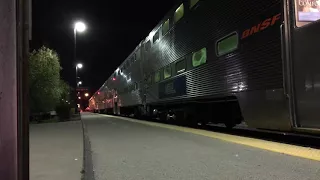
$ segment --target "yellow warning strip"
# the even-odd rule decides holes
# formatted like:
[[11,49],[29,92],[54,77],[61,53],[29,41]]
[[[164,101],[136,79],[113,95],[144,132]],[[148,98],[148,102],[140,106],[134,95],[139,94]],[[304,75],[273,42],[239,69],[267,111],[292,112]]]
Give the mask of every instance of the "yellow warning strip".
[[253,147],[270,151],[289,155],[318,161],[320,161],[320,150],[317,149],[298,146],[269,141],[252,138],[233,135],[214,132],[199,129],[195,129],[186,127],[182,127],[173,125],[164,124],[152,122],[138,120],[122,117],[103,115],[103,116],[115,118],[124,120],[132,122],[151,126],[164,128],[179,131],[191,133],[208,137],[225,141]]

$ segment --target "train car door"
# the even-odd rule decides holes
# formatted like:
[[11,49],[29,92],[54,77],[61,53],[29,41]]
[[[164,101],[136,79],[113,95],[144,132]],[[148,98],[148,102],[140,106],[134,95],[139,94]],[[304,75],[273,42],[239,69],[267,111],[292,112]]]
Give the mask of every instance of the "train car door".
[[285,78],[286,93],[291,97],[292,117],[295,126],[299,128],[320,128],[320,0],[285,0],[284,13],[285,18],[283,35],[287,35],[287,39],[283,38],[286,50],[283,57],[285,59],[287,70],[288,78]]

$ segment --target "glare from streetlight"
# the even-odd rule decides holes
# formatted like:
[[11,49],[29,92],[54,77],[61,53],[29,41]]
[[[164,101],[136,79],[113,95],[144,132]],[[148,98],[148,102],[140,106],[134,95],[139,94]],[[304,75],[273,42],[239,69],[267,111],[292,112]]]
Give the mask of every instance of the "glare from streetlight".
[[84,64],[78,63],[76,67],[80,69],[84,66],[82,65]]
[[89,95],[89,93],[85,93],[85,97],[88,97]]
[[82,81],[79,81],[78,84],[81,85],[82,85]]
[[78,97],[79,100],[81,100],[81,97]]
[[80,32],[80,33],[85,31],[86,29],[86,25],[82,22],[76,22],[74,27],[75,31]]

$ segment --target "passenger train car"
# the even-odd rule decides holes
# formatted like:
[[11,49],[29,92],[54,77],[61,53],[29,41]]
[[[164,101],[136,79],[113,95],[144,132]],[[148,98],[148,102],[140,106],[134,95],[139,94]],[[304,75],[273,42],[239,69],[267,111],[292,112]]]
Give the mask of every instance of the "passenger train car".
[[282,131],[309,130],[319,131],[320,125],[320,63],[318,57],[320,50],[317,44],[320,40],[320,1],[310,0],[226,0],[222,1],[200,0],[184,0],[170,11],[163,19],[123,62],[90,99],[90,107],[100,112],[105,112],[110,114],[155,117],[165,121],[193,124],[223,123],[228,127],[232,127],[244,121],[250,127]]

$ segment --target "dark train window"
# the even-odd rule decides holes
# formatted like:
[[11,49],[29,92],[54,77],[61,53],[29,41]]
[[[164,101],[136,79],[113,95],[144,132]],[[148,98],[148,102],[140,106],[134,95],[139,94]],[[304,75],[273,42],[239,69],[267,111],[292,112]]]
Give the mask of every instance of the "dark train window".
[[149,40],[145,45],[145,51],[149,51],[151,47],[151,42]]
[[199,1],[200,0],[190,0],[190,9],[192,9]]
[[193,67],[197,67],[201,65],[206,63],[207,59],[207,50],[206,48],[202,48],[202,49],[198,51],[193,53],[192,56],[192,65]]
[[159,41],[159,31],[157,31],[153,37],[153,43],[155,43],[158,39]]
[[118,72],[118,76],[122,75],[121,74],[120,69]]
[[164,79],[170,78],[172,74],[171,66],[170,65],[164,68]]
[[120,71],[121,74],[123,72],[123,68],[121,68]]
[[175,67],[176,71],[176,75],[177,74],[183,73],[186,69],[186,63],[185,59],[182,60],[176,63],[176,69]]
[[216,45],[217,47],[217,56],[221,56],[229,53],[236,50],[238,47],[239,40],[238,38],[238,34],[235,32],[217,41]]
[[160,71],[157,71],[156,73],[155,71],[154,80],[155,83],[159,82],[161,78]]
[[184,4],[181,4],[176,10],[174,16],[174,21],[175,23],[179,21],[184,15]]
[[114,78],[116,78],[116,73],[114,73]]
[[163,23],[162,28],[162,36],[163,36],[169,31],[170,27],[170,19],[169,19]]

